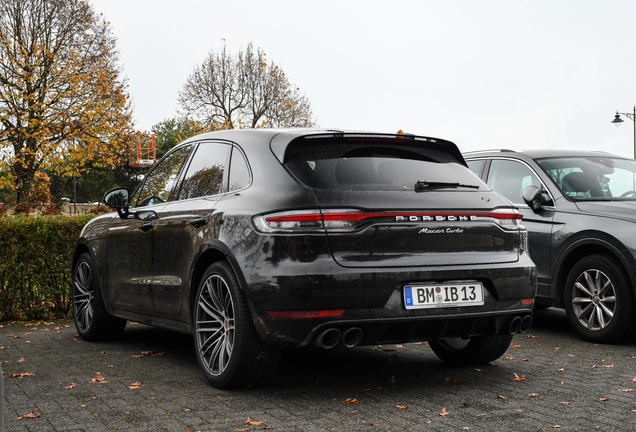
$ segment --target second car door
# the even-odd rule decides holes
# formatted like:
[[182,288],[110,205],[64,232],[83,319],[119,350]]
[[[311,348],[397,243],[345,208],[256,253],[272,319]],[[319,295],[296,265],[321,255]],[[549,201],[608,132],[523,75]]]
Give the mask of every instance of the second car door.
[[505,197],[518,207],[523,217],[522,223],[528,230],[528,239],[530,256],[537,266],[538,278],[537,297],[549,297],[550,267],[550,246],[555,210],[553,200],[546,191],[542,199],[542,207],[537,214],[526,205],[522,197],[523,190],[530,184],[546,190],[536,174],[525,164],[519,161],[506,159],[492,159],[487,169],[486,184]]

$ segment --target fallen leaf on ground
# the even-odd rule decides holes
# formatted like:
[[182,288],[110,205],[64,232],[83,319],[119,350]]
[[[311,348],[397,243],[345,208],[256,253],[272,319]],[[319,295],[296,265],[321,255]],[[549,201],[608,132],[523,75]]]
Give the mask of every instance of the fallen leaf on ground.
[[143,387],[143,385],[142,384],[138,382],[135,382],[128,386],[128,388],[132,390],[133,389],[139,389]]
[[553,428],[557,429],[555,428],[559,428],[562,426],[558,425],[555,425],[551,427]]
[[510,348],[521,348],[521,345],[510,345]]
[[375,422],[371,421],[370,420],[370,425],[373,426],[375,426]]
[[510,379],[510,381],[515,382],[523,382],[528,380],[526,379],[524,374],[520,377],[519,378],[518,374],[514,373],[515,377],[514,379]]
[[497,398],[505,399],[505,396],[501,395],[497,393],[496,395],[496,399]]
[[614,366],[614,364],[610,364],[612,365],[604,365],[603,367],[609,368],[613,368]]
[[105,381],[105,379],[102,373],[100,372],[95,372],[97,373],[93,373],[98,376],[95,378],[91,378],[90,384],[91,383],[98,383],[96,382],[103,383],[108,383],[108,381]]
[[604,397],[605,398],[599,398],[600,401],[608,401],[608,398]]
[[540,395],[537,393],[532,393],[527,396],[529,397],[537,397]]
[[441,416],[445,416],[449,414],[449,413],[444,406],[443,409],[441,413],[438,414]]
[[539,336],[529,335],[526,336],[529,338],[539,338]]
[[34,376],[36,375],[30,372],[24,372],[26,373],[21,373],[11,374],[11,377],[18,378],[22,378],[26,376]]
[[[560,347],[556,347],[555,350],[561,350],[561,348]],[[560,427],[560,426],[559,425],[559,427]]]
[[570,404],[570,402],[562,401],[564,402],[560,402],[560,404],[566,405]]
[[560,368],[562,369],[558,369],[558,372],[563,372],[564,370],[564,368]]
[[508,356],[507,355],[506,360],[510,360],[514,359],[514,357]]
[[37,418],[41,416],[41,413],[37,414],[37,415],[35,414],[36,410],[34,410],[29,414],[16,418],[16,420],[21,420],[29,418]]
[[423,344],[423,342],[419,342],[415,343],[415,345],[419,346]]
[[408,408],[408,406],[403,406],[397,405],[396,407],[399,409],[404,410]]
[[396,345],[397,348],[405,348],[405,346],[401,344]]
[[341,402],[344,404],[357,404],[359,403],[357,399],[353,399],[349,398]]
[[389,380],[388,379],[387,383],[391,384],[395,383],[395,379],[394,376],[391,376]]
[[480,417],[485,416],[485,413],[484,413],[477,415],[477,417]]
[[19,360],[18,359],[18,363],[24,362],[25,361],[24,357]]
[[635,377],[631,379],[628,379],[628,381],[636,382],[636,377]]
[[253,425],[257,426],[262,424],[264,422],[260,421],[252,421],[249,416],[245,422],[245,424],[249,425]]
[[626,392],[631,392],[634,390],[632,389],[620,389],[617,391]]
[[77,384],[74,383],[70,384],[71,385],[65,387],[65,389],[71,389],[76,387],[76,385]]

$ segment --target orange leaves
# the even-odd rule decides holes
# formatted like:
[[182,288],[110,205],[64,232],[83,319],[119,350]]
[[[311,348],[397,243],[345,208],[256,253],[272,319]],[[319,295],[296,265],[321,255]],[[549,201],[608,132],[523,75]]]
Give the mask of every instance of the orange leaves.
[[14,378],[22,378],[26,376],[35,376],[35,374],[30,372],[26,372],[22,373],[18,373],[9,375]]
[[[132,383],[132,384],[127,387],[132,390],[137,389],[143,388],[144,387],[141,383],[137,382]],[[248,419],[249,421],[249,418]]]
[[162,356],[165,354],[164,352],[160,353],[154,353],[154,350],[150,350],[152,351],[142,351],[142,354],[140,355],[131,355],[132,358],[139,358],[149,356]]
[[355,405],[359,404],[359,401],[357,399],[353,399],[349,398],[341,402],[344,404],[355,404]]
[[401,410],[404,410],[408,408],[408,405],[403,405],[405,406],[400,405],[396,405],[397,408]]
[[95,372],[94,375],[98,376],[95,378],[90,378],[92,379],[88,382],[90,383],[99,383],[103,384],[108,383],[101,372]]
[[37,418],[41,416],[41,413],[36,414],[34,413],[38,410],[34,410],[29,414],[27,414],[23,416],[18,417],[14,420],[20,420],[32,418]]
[[66,389],[71,389],[76,387],[76,384],[75,383],[71,383],[69,386],[63,387]]
[[442,412],[438,414],[441,416],[445,416],[450,414],[451,413],[447,411],[445,407],[443,407]]
[[257,426],[263,424],[263,422],[261,421],[252,421],[249,416],[245,422],[246,425],[252,425]]
[[520,378],[518,374],[514,373],[515,377],[516,378],[510,379],[510,381],[515,382],[524,382],[528,380],[526,379],[524,374]]

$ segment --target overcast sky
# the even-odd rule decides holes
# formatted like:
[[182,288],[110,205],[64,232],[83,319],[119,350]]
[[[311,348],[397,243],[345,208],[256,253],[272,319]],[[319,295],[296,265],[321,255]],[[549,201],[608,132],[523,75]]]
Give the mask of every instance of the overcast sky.
[[492,148],[549,148],[603,150],[632,158],[634,153],[634,123],[626,117],[620,129],[610,123],[616,111],[632,113],[636,102],[636,2],[628,0],[545,0],[333,1],[192,1],[90,0],[96,11],[112,24],[133,103],[137,130],[149,130],[154,124],[177,115],[177,95],[194,66],[202,61],[211,49],[221,49],[224,38],[232,54],[251,43],[267,52],[267,58],[281,67],[292,83],[307,95],[319,126],[387,132],[399,131],[452,140],[464,151]]

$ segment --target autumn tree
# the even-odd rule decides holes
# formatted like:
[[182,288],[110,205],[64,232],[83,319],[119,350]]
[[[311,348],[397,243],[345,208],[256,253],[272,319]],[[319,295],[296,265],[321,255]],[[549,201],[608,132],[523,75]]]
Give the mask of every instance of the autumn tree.
[[201,121],[208,126],[229,128],[260,127],[310,127],[314,125],[310,103],[307,97],[296,87],[292,85],[280,67],[271,62],[267,62],[266,55],[261,48],[254,49],[251,43],[245,51],[240,51],[233,57],[224,44],[220,52],[211,51],[202,63],[196,66],[187,79],[178,97],[178,102],[183,113]]
[[48,169],[62,175],[78,174],[91,166],[113,166],[121,155],[125,140],[124,131],[130,128],[130,112],[125,80],[121,78],[117,63],[116,39],[111,34],[110,26],[86,1],[72,0],[0,0],[0,174],[0,187],[9,187],[15,191],[17,203],[27,203],[31,186],[37,171]]
[[157,159],[159,159],[173,147],[186,139],[198,134],[215,130],[222,129],[220,124],[207,125],[200,121],[189,118],[170,118],[151,126],[151,130],[156,136]]

